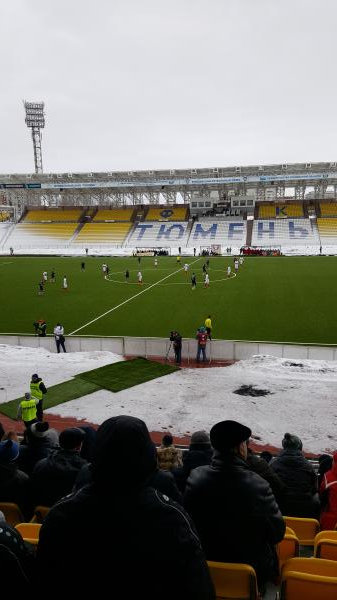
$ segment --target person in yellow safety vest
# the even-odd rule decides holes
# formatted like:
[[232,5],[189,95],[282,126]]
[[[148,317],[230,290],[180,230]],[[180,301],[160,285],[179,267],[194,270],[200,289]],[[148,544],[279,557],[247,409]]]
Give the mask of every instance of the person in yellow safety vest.
[[211,315],[209,315],[205,320],[205,325],[208,336],[211,341],[212,338],[212,328]]
[[37,419],[42,422],[43,419],[43,395],[47,393],[47,390],[41,378],[39,378],[38,374],[33,374],[31,380],[30,384],[30,388],[31,396],[39,401],[37,407]]
[[37,422],[37,411],[38,399],[32,398],[30,393],[28,391],[25,395],[24,399],[20,402],[18,410],[17,419],[22,419],[26,427],[29,428],[33,423]]

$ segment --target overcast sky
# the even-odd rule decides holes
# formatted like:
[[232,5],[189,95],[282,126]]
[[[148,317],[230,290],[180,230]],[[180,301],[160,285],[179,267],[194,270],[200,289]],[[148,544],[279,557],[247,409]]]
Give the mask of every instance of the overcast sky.
[[324,161],[337,160],[336,133],[336,115],[337,1],[332,0],[97,0],[13,0],[1,3],[0,70],[1,75],[0,150],[0,172],[34,172],[32,141],[24,122],[23,100],[46,102],[46,127],[43,133],[44,172],[63,172],[212,167],[266,163]]

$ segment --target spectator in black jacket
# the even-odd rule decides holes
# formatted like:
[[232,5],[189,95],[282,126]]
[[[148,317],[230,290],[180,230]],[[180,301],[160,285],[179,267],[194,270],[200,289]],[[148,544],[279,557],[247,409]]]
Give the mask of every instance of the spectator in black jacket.
[[286,432],[282,441],[283,450],[280,453],[270,464],[272,468],[287,487],[280,502],[280,508],[283,514],[287,516],[315,518],[319,518],[320,510],[320,506],[319,497],[317,491],[317,480],[315,472],[310,462],[303,456],[302,449],[302,441],[295,435]]
[[88,590],[97,588],[97,581],[102,589],[108,589],[111,596],[131,600],[137,597],[152,600],[214,600],[215,596],[204,555],[193,525],[183,508],[147,484],[157,467],[156,449],[144,422],[136,418],[128,416],[117,416],[107,420],[98,428],[92,466],[93,483],[86,486],[54,506],[47,516],[41,529],[37,555],[38,587],[53,581],[53,593],[64,595],[64,591],[86,597]]
[[24,516],[27,520],[31,517],[31,513],[33,508],[30,499],[30,485],[28,475],[17,468],[17,461],[19,454],[19,445],[10,439],[0,442],[0,502],[11,502],[17,504],[21,510]]
[[259,475],[268,482],[271,488],[277,502],[279,506],[282,499],[282,496],[286,489],[286,486],[267,462],[262,458],[256,455],[252,452],[251,448],[247,447],[247,463],[250,469]]
[[60,499],[72,492],[73,487],[79,471],[87,461],[80,457],[80,452],[82,443],[85,436],[84,432],[78,428],[69,428],[62,431],[59,436],[59,442],[60,448],[52,452],[48,457],[41,460],[36,464],[31,477],[32,491],[35,505],[51,506]]
[[197,467],[207,465],[211,463],[211,459],[213,454],[213,450],[211,446],[209,435],[204,431],[197,431],[192,434],[190,443],[189,450],[183,453],[183,466],[175,469],[172,471],[175,477],[179,489],[184,493],[186,482],[192,470]]
[[184,504],[196,525],[207,559],[212,561],[246,563],[252,565],[257,574],[260,588],[266,581],[274,577],[277,571],[277,559],[274,546],[284,537],[285,523],[268,483],[258,475],[251,471],[246,461],[247,455],[247,441],[251,434],[251,430],[243,425],[234,421],[222,421],[211,428],[210,438],[214,453],[210,466],[203,466],[192,470],[186,485]]
[[49,427],[48,421],[41,422],[39,421],[26,430],[24,434],[24,441],[20,446],[20,452],[18,462],[20,468],[30,476],[37,462],[49,456],[51,452],[59,447],[58,438],[58,434],[56,430]]

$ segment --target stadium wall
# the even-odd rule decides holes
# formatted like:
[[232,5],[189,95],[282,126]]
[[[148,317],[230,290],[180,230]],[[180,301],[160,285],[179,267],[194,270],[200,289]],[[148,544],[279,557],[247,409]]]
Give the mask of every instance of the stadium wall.
[[[242,360],[251,358],[255,355],[270,355],[282,358],[293,359],[303,359],[337,361],[337,345],[294,344],[276,343],[263,341],[221,340],[213,340],[207,346],[207,355],[210,360]],[[114,337],[66,336],[66,347],[68,352],[101,351],[106,350],[117,354],[129,356],[159,357],[164,358],[171,346],[168,338]],[[32,335],[25,335],[9,334],[0,336],[0,344],[15,346],[42,347],[49,351],[56,352],[54,337],[48,336],[43,338]],[[182,357],[187,360],[195,360],[197,344],[195,339],[183,339]],[[173,359],[174,355],[172,347],[168,358]]]

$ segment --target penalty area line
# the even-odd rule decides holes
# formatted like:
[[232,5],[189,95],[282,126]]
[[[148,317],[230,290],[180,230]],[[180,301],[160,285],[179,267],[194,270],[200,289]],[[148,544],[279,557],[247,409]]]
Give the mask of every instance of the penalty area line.
[[[112,312],[143,294],[147,292],[151,289],[167,279],[183,270],[181,266],[179,269],[173,272],[146,288],[119,304],[110,309],[104,313],[93,319],[82,326],[69,333],[68,336],[71,336],[83,329]],[[191,265],[202,259],[200,257],[195,261],[189,264]]]

